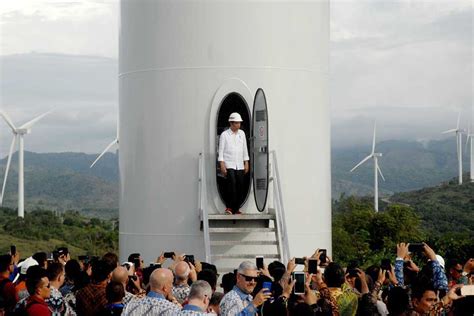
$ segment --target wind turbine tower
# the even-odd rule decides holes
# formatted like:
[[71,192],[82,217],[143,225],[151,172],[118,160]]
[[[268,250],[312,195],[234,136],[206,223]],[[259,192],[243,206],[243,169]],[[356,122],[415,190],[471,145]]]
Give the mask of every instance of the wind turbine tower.
[[385,182],[385,179],[380,168],[378,164],[378,160],[381,156],[382,158],[382,153],[376,153],[375,151],[376,129],[376,123],[374,123],[373,139],[372,146],[372,150],[370,154],[361,161],[353,168],[349,171],[352,172],[356,170],[356,169],[367,161],[371,158],[373,158],[374,162],[374,208],[377,213],[379,209],[378,206],[378,174],[381,174],[380,175]]
[[18,217],[24,217],[24,136],[30,133],[33,125],[38,121],[51,112],[51,110],[47,112],[40,115],[29,121],[17,128],[7,114],[1,111],[0,114],[12,130],[13,136],[9,151],[2,189],[0,199],[0,207],[3,203],[3,200],[6,186],[7,178],[11,161],[12,156],[15,143],[18,139],[18,160],[19,158],[18,167]]
[[[458,115],[457,124],[456,128],[452,129],[442,132],[443,134],[454,133],[456,134],[457,154],[458,162],[458,184],[462,184],[463,181],[462,176],[462,135],[464,131],[464,130],[460,129],[460,125],[461,111]],[[471,145],[472,147],[472,142]]]

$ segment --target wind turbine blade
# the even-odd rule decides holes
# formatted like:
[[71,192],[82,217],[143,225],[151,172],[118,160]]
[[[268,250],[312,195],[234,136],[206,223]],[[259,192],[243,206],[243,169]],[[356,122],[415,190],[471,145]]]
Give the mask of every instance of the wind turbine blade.
[[349,171],[352,172],[361,165],[371,158],[372,158],[372,154],[366,157],[361,161],[354,167]]
[[461,110],[458,115],[457,124],[457,125],[456,129],[458,130],[460,126]]
[[377,165],[377,169],[381,177],[382,177],[383,181],[385,181],[385,179],[381,170],[378,164]]
[[20,127],[22,129],[28,129],[32,127],[36,122],[40,120],[45,116],[51,112],[53,111],[51,110],[50,110],[46,112],[27,122]]
[[3,203],[4,193],[5,192],[6,184],[10,166],[12,155],[14,147],[16,140],[16,135],[14,135],[10,146],[9,153],[7,161],[2,188],[0,199],[0,207]]
[[452,129],[448,130],[441,133],[444,134],[455,132],[458,130],[456,129]]
[[92,168],[100,159],[112,146],[118,143],[118,139],[117,138],[109,144],[104,150],[96,159],[91,165],[90,168]]
[[375,152],[375,148],[376,132],[376,120],[374,123],[373,139],[372,146],[372,150],[371,154],[373,155]]
[[8,115],[2,111],[0,112],[0,116],[2,116],[8,125],[9,125],[13,132],[15,132],[16,128],[14,124]]

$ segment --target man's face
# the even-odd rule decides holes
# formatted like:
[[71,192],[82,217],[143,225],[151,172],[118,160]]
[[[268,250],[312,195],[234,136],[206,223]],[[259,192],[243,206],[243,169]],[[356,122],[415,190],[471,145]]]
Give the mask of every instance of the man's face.
[[238,130],[239,128],[240,130],[241,122],[231,122],[231,129],[234,131]]
[[437,301],[437,297],[435,292],[431,291],[425,291],[421,299],[420,300],[416,299],[414,299],[414,304],[415,310],[419,313],[427,313],[433,306]]
[[450,268],[450,273],[452,278],[456,280],[460,278],[462,274],[463,269],[462,268],[461,264],[457,264],[457,265]]
[[242,273],[237,273],[237,285],[239,289],[248,294],[252,293],[256,285],[257,277],[258,279],[258,274],[257,270],[245,270],[245,272],[241,274]]
[[50,285],[49,281],[47,277],[43,277],[41,280],[41,282],[37,290],[38,295],[44,299],[46,299],[50,297]]

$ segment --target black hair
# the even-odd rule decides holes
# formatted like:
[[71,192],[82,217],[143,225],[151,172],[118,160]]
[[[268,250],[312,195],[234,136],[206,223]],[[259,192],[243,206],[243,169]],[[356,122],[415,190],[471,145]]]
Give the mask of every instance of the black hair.
[[48,267],[46,271],[47,271],[47,276],[49,280],[56,280],[60,274],[64,272],[64,266],[60,263],[51,263]]
[[92,264],[92,280],[98,283],[103,281],[107,279],[109,275],[112,271],[110,268],[109,264],[106,264],[108,263],[101,259]]
[[121,302],[125,295],[125,291],[122,283],[114,281],[112,281],[106,285],[106,296],[108,303]]
[[324,280],[328,287],[341,287],[342,285],[345,281],[345,277],[344,272],[341,266],[334,262],[332,262],[328,264],[329,265],[325,268],[324,275]]
[[274,261],[268,265],[268,269],[270,274],[274,279],[275,282],[278,282],[282,277],[286,271],[286,268],[284,264],[278,261]]
[[3,273],[7,271],[8,270],[12,260],[12,256],[8,254],[4,254],[6,255],[0,255],[0,272]]
[[26,278],[26,286],[27,290],[30,295],[31,296],[35,295],[37,289],[41,282],[42,278],[47,277],[47,272],[41,267],[37,265],[28,268]]
[[228,273],[222,276],[222,281],[221,285],[224,290],[225,293],[229,292],[232,290],[236,283],[236,277],[234,273]]
[[224,293],[218,292],[214,292],[209,302],[209,305],[219,305],[224,295]]
[[112,272],[118,265],[119,261],[118,257],[115,253],[109,252],[105,254],[104,254],[102,258],[109,266]]
[[37,261],[39,266],[44,267],[46,266],[47,259],[47,255],[46,252],[38,252],[34,254],[33,254],[32,258],[36,260]]
[[400,287],[394,287],[388,292],[387,305],[388,310],[390,315],[396,316],[401,315],[409,309],[409,296],[406,290]]
[[205,270],[200,271],[197,275],[197,279],[207,281],[211,287],[213,291],[215,291],[217,284],[217,275],[213,272],[215,271],[205,269]]

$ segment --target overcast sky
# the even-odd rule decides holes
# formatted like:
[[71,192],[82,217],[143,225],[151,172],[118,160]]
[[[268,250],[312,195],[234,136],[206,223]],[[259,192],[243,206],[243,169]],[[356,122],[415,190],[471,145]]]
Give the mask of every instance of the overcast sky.
[[[467,128],[473,105],[473,6],[471,0],[401,1],[331,1],[331,71],[330,75],[332,138],[334,144],[339,146],[370,143],[373,120],[378,120],[378,140],[395,139],[435,139],[441,137],[440,131],[455,127],[458,111],[463,110],[463,123]],[[99,152],[114,138],[117,118],[118,14],[119,6],[117,1],[1,0],[0,5],[0,105],[12,118],[14,122],[22,123],[55,106],[55,111],[34,127],[32,134],[26,137],[26,149],[39,152],[81,151],[88,152]],[[4,156],[11,140],[9,131],[4,123],[0,121],[0,156]]]

